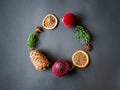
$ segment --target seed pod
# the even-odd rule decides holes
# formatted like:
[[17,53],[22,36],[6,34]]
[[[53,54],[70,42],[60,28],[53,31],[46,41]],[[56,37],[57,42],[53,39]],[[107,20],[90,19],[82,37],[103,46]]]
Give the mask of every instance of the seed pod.
[[35,33],[39,33],[43,32],[43,31],[40,26],[37,26],[34,30]]
[[40,51],[36,50],[32,50],[30,53],[30,57],[31,61],[36,69],[37,70],[39,71],[44,70],[48,67],[49,67],[50,62],[48,60]]

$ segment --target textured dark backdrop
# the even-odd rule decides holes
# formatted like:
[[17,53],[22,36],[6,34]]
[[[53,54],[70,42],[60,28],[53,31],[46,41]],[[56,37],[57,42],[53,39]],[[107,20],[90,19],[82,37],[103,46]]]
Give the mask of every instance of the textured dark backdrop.
[[[0,0],[0,90],[120,90],[120,39],[120,4],[120,0]],[[72,12],[76,14],[80,21],[82,25],[84,25],[92,34],[94,38],[92,42],[93,46],[93,50],[89,53],[91,58],[91,63],[88,68],[84,69],[77,69],[73,70],[70,74],[62,78],[58,78],[53,75],[50,68],[45,71],[41,72],[36,71],[33,66],[29,59],[29,52],[26,47],[27,38],[30,32],[32,32],[36,25],[41,25],[42,19],[49,13],[53,13],[61,20],[62,16],[67,12]],[[75,39],[74,32],[73,28],[69,28],[65,27],[61,21],[55,30],[51,31],[46,31],[39,36],[39,43],[37,48],[43,51],[47,55],[49,59],[54,61],[58,59],[65,59],[71,62],[71,57],[73,52],[79,49],[83,49],[82,45],[79,41]]]

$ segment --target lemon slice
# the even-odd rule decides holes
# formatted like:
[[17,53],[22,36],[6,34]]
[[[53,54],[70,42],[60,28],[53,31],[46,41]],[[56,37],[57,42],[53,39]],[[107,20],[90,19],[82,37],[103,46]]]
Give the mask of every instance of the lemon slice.
[[42,26],[46,29],[50,30],[55,28],[57,26],[58,22],[58,21],[55,15],[51,14],[48,14],[48,15],[44,17],[42,24]]
[[72,61],[73,65],[79,68],[85,68],[89,63],[89,58],[88,54],[84,51],[83,50],[79,50],[75,52],[72,56]]

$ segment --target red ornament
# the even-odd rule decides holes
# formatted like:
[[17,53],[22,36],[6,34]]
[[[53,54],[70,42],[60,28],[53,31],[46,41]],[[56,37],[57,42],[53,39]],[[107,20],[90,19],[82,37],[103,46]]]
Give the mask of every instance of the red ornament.
[[72,27],[76,25],[76,16],[72,13],[67,13],[63,16],[62,20],[65,26],[70,27]]
[[67,61],[63,60],[58,60],[53,64],[52,69],[52,71],[54,75],[58,77],[62,77],[67,74],[68,74],[68,73],[70,69],[70,65]]

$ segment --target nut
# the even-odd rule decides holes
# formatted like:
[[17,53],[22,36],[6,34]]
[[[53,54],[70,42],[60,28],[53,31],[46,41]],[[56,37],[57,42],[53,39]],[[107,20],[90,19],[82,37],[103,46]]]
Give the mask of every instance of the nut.
[[43,32],[43,29],[42,31],[40,26],[36,26],[36,29],[35,27],[34,32],[39,33]]

